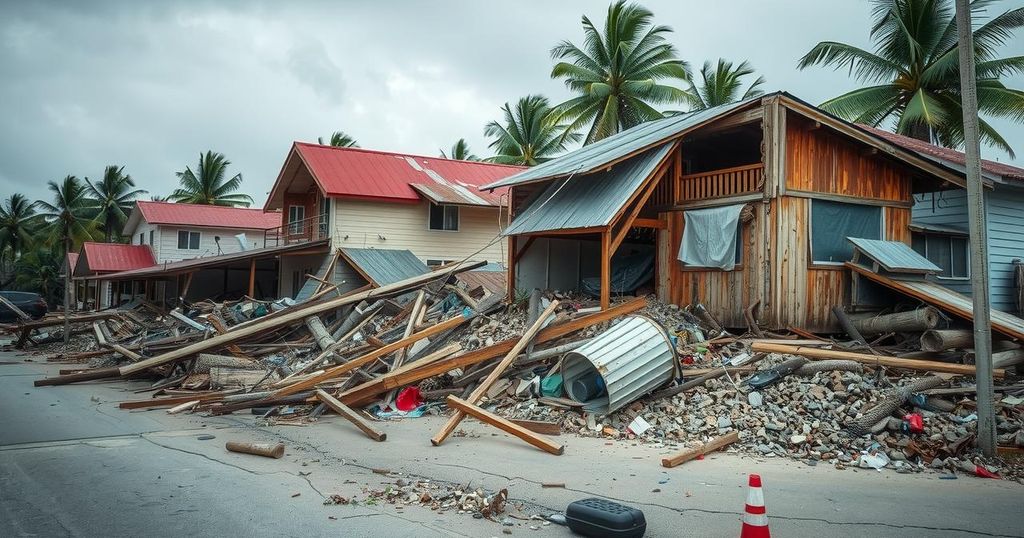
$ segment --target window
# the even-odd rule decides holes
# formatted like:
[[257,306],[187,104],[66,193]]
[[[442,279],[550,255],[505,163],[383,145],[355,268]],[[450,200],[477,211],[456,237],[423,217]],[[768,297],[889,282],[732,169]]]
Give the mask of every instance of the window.
[[152,246],[154,245],[154,230],[150,230],[149,233],[149,245]]
[[957,235],[936,233],[924,233],[914,232],[912,236],[912,248],[917,252],[942,269],[938,276],[938,278],[967,280],[970,276],[969,247],[968,238]]
[[198,250],[200,247],[200,232],[180,230],[182,231],[178,231],[178,242],[177,249]]
[[850,237],[869,239],[882,239],[882,207],[817,199],[811,199],[811,256],[814,263],[829,264],[839,264],[852,259],[853,245],[845,238]]
[[452,205],[441,205],[429,203],[429,230],[453,231],[457,231],[459,227],[459,207]]
[[304,206],[293,205],[288,207],[288,213],[289,233],[296,234],[304,232],[305,209]]
[[140,233],[139,238],[139,245],[143,245],[144,243],[144,233]]

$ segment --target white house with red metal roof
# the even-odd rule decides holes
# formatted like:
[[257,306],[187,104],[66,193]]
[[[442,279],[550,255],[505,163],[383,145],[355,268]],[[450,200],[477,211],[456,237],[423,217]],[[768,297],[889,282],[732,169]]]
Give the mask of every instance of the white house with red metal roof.
[[112,305],[113,293],[110,281],[99,279],[85,282],[85,277],[93,277],[155,266],[157,262],[150,248],[144,245],[132,245],[117,243],[84,242],[78,254],[69,253],[69,262],[73,261],[72,276],[80,282],[75,291],[77,300],[97,308],[105,308]]
[[[430,266],[465,259],[505,263],[504,242],[497,239],[506,223],[507,189],[479,192],[479,187],[522,171],[522,167],[412,155],[355,148],[343,148],[296,142],[292,147],[264,207],[267,211],[280,210],[286,241],[330,238],[333,248],[352,248],[407,249]],[[319,259],[282,260],[282,292],[288,294],[307,272],[312,274],[320,264]]]
[[138,201],[123,229],[123,234],[129,237],[132,245],[149,245],[155,259],[160,263],[212,256],[275,245],[278,241],[278,234],[281,223],[281,213],[246,208],[148,201]]

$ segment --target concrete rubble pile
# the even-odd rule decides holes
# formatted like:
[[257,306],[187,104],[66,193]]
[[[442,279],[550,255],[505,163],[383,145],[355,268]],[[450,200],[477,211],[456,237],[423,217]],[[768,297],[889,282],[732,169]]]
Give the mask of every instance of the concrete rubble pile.
[[[672,454],[661,463],[668,468],[723,448],[759,458],[788,457],[813,465],[975,474],[1020,479],[1022,467],[1010,458],[1024,448],[1024,387],[1016,370],[1024,358],[1018,343],[997,339],[998,438],[1005,460],[980,461],[972,445],[976,421],[970,346],[962,326],[938,323],[941,313],[919,308],[853,319],[841,311],[834,312],[849,336],[839,340],[795,328],[783,335],[764,331],[749,315],[747,328],[724,327],[700,304],[682,308],[647,298],[620,297],[604,312],[591,297],[538,290],[519,301],[460,284],[456,276],[481,264],[461,263],[377,288],[369,286],[344,294],[324,281],[309,300],[199,302],[166,311],[148,303],[73,317],[74,350],[42,340],[39,330],[55,330],[59,316],[39,326],[22,323],[7,327],[22,347],[35,345],[38,352],[55,352],[54,360],[91,363],[36,382],[47,386],[119,377],[148,381],[150,397],[120,403],[122,409],[154,409],[205,414],[254,413],[269,423],[314,423],[327,412],[341,415],[359,434],[385,442],[387,421],[450,412],[446,424],[430,439],[434,446],[464,434],[459,424],[467,417],[510,434],[553,455],[565,452],[555,437],[566,434],[650,443]],[[430,492],[416,483],[372,496],[383,500],[482,514],[494,496]]]

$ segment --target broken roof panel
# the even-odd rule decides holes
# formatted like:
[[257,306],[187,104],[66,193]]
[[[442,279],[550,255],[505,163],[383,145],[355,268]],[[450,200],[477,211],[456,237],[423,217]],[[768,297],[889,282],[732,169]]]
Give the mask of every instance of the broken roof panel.
[[555,230],[582,229],[608,225],[621,208],[667,156],[674,144],[669,142],[613,166],[610,170],[584,177],[568,178],[552,182],[510,225],[503,234],[507,236]]
[[84,242],[75,269],[72,274],[80,276],[87,274],[101,272],[116,272],[151,267],[157,264],[148,245],[136,245],[112,243]]
[[909,246],[902,242],[848,237],[847,239],[862,253],[890,272],[931,273],[940,273],[942,269],[915,251]]
[[526,183],[573,174],[585,174],[604,168],[609,164],[642,150],[647,147],[679,136],[707,122],[761,100],[764,96],[757,96],[734,103],[669,117],[644,123],[513,175],[504,179],[486,185],[482,188],[489,189]]
[[343,258],[362,274],[367,277],[377,286],[382,286],[431,272],[429,268],[409,250],[361,248],[342,248],[340,250]]
[[500,194],[494,192],[480,191],[475,187],[471,189],[461,185],[452,185],[437,183],[430,184],[426,183],[409,184],[425,198],[436,204],[482,206],[490,206],[501,205]]

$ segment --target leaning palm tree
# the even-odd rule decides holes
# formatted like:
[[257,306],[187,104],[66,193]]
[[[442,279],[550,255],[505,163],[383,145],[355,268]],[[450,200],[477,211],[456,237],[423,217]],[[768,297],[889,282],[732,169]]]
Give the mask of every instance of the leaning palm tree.
[[480,159],[472,153],[467,143],[464,138],[460,138],[451,148],[447,155],[444,150],[440,150],[440,154],[441,158],[447,159],[469,161],[479,161]]
[[644,122],[663,117],[652,105],[687,102],[686,91],[660,81],[689,82],[690,74],[687,63],[678,58],[676,50],[665,38],[672,31],[668,26],[652,26],[653,13],[637,4],[626,4],[624,0],[619,0],[609,6],[603,30],[599,30],[585,15],[582,19],[585,35],[582,48],[566,40],[551,50],[552,57],[558,60],[551,73],[552,78],[562,78],[570,89],[579,95],[555,107],[551,120],[566,123],[570,133],[589,125],[585,143],[591,143]]
[[242,176],[240,172],[226,181],[227,169],[231,163],[222,154],[210,151],[200,155],[199,162],[196,172],[187,167],[183,172],[176,173],[182,188],[176,189],[167,197],[168,201],[184,203],[227,206],[238,206],[249,207],[253,202],[252,198],[248,195],[235,192],[240,188],[242,181]]
[[485,125],[485,136],[495,138],[488,146],[495,151],[495,155],[484,160],[496,163],[530,166],[549,160],[556,154],[565,150],[567,143],[579,141],[580,134],[568,132],[565,125],[551,122],[548,117],[551,110],[547,99],[539,95],[530,95],[520,99],[513,110],[507,102],[503,107],[504,123],[493,121]]
[[732,62],[719,58],[715,67],[709,61],[705,61],[700,72],[701,84],[691,86],[688,97],[691,110],[701,110],[731,103],[758,96],[764,93],[759,87],[765,83],[765,77],[759,76],[744,90],[744,78],[754,74],[754,68],[745,60],[734,68]]
[[53,194],[53,203],[40,200],[35,202],[34,207],[40,210],[40,217],[45,221],[45,244],[64,246],[66,253],[76,249],[82,242],[93,239],[97,236],[96,224],[90,216],[89,201],[85,184],[75,176],[68,175],[61,182],[49,181],[48,188]]
[[15,193],[5,200],[0,209],[0,250],[9,253],[12,261],[17,258],[26,247],[32,243],[35,229],[34,224],[37,220],[34,205],[23,194]]
[[148,192],[142,189],[134,189],[135,184],[130,175],[124,173],[124,167],[112,165],[105,168],[102,180],[94,184],[86,178],[88,196],[91,198],[89,205],[95,212],[94,220],[98,223],[104,234],[105,241],[109,242],[120,233],[128,217],[135,199],[139,196]]
[[321,145],[327,145],[335,147],[345,147],[358,148],[359,146],[356,140],[349,135],[341,131],[335,131],[331,136],[327,144],[324,143],[323,137],[318,137],[318,143]]
[[[797,63],[800,70],[815,64],[848,70],[858,81],[868,85],[823,102],[822,108],[847,120],[877,126],[887,121],[895,125],[896,132],[922,140],[954,148],[962,145],[964,139],[959,73],[958,40],[954,11],[950,0],[874,0],[873,23],[870,33],[874,52],[843,43],[828,41],[818,43]],[[1009,88],[999,79],[1004,76],[1024,73],[1024,56],[999,57],[999,48],[1014,39],[1013,32],[1024,25],[1024,8],[1013,9],[991,18],[985,17],[984,10],[993,0],[975,0],[971,5],[974,20],[988,20],[973,30],[975,46],[979,113],[990,117],[1024,121],[1024,91]],[[981,140],[1014,156],[1011,146],[988,122],[980,120]]]

